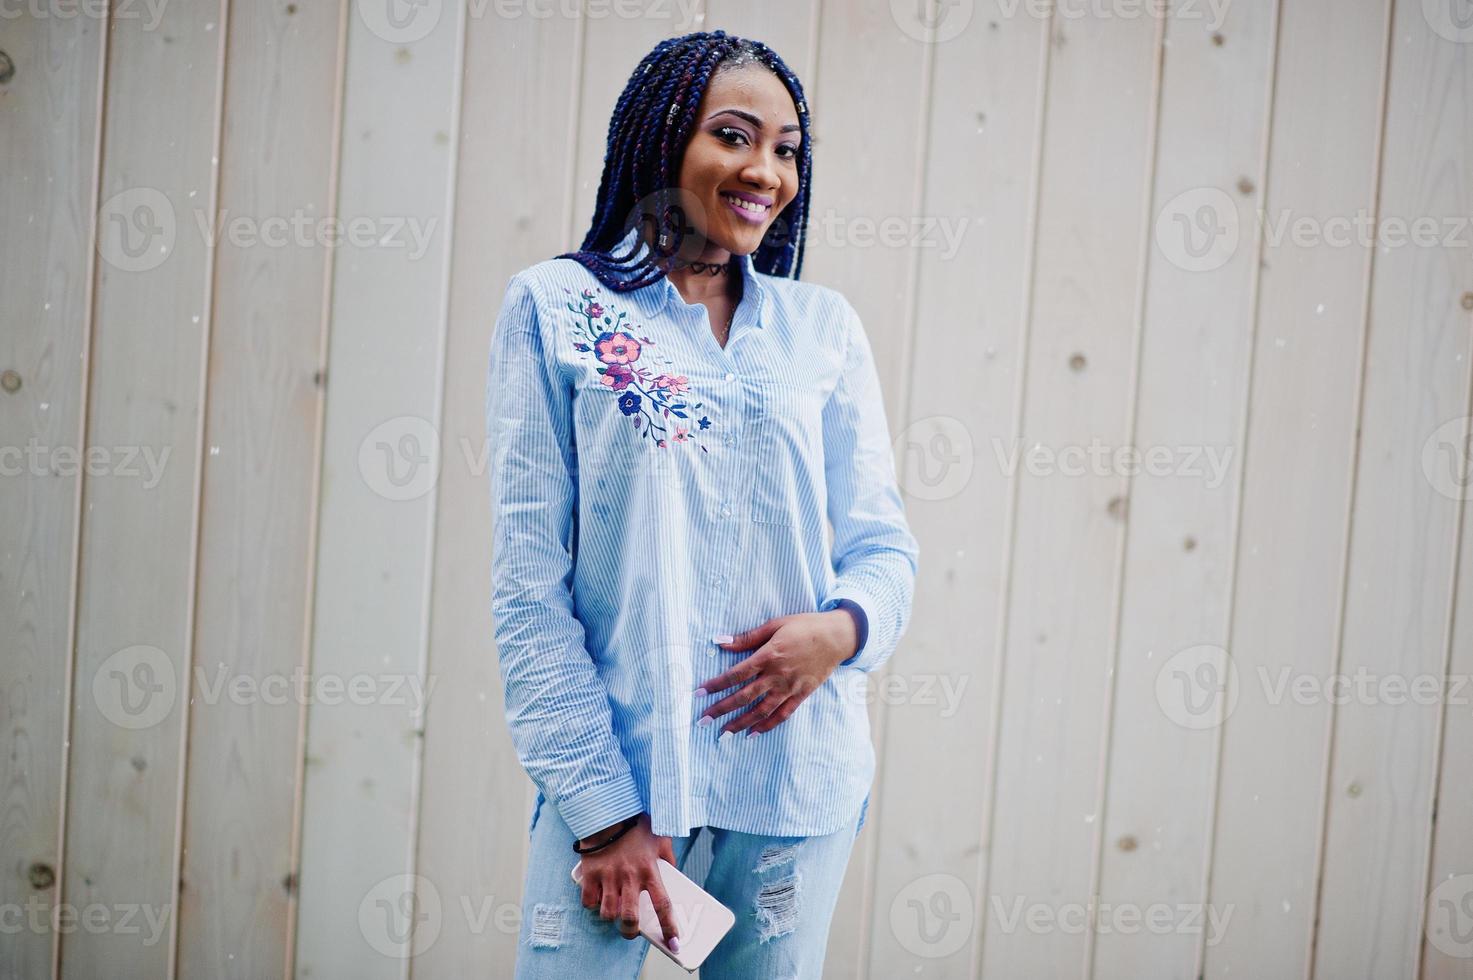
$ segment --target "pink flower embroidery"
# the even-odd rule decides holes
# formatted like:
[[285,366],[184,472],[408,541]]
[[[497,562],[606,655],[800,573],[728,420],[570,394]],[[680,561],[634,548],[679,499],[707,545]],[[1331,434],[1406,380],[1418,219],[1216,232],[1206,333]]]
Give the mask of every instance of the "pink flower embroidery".
[[596,293],[589,288],[580,293],[581,301],[569,301],[567,309],[578,316],[571,327],[574,349],[585,355],[592,353],[597,359],[600,385],[619,394],[616,406],[641,437],[652,438],[658,448],[667,448],[671,442],[699,444],[692,434],[692,427],[669,421],[670,416],[686,421],[695,413],[698,430],[704,431],[712,425],[710,418],[700,412],[703,403],[690,404],[687,399],[689,381],[686,376],[662,373],[650,379],[651,370],[637,364],[645,347],[654,347],[655,341],[646,336],[635,337],[626,325],[627,313],[609,308],[595,301]]
[[663,374],[652,380],[655,388],[664,392],[668,395],[679,395],[687,392],[688,380],[685,376],[674,376]]
[[621,332],[607,332],[600,335],[594,344],[600,360],[608,364],[627,365],[638,359],[641,351],[641,344],[628,334]]
[[600,380],[602,384],[616,391],[623,391],[634,379],[634,374],[627,365],[617,363],[610,366],[603,374]]

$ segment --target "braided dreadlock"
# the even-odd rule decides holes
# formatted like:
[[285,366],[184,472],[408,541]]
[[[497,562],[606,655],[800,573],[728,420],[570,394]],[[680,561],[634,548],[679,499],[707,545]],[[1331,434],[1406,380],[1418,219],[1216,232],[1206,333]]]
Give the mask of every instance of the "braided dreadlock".
[[[614,109],[609,126],[606,157],[593,220],[579,250],[556,256],[578,260],[615,293],[632,291],[658,281],[666,273],[654,248],[639,261],[628,265],[640,248],[638,240],[630,253],[618,257],[610,253],[629,230],[628,218],[672,229],[679,238],[686,229],[670,226],[670,208],[659,203],[670,193],[694,127],[696,111],[714,74],[748,64],[763,64],[783,81],[797,108],[801,130],[798,191],[794,199],[775,220],[753,256],[754,268],[768,275],[800,278],[808,213],[811,161],[808,114],[802,84],[776,53],[764,44],[718,31],[692,33],[660,42],[634,69]],[[642,205],[643,215],[634,215],[635,205]]]

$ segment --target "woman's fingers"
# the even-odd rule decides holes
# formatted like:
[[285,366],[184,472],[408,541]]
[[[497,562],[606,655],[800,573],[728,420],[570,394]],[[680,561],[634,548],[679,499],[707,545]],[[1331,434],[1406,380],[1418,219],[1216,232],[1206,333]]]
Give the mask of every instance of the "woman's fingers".
[[642,890],[640,883],[636,880],[632,880],[625,883],[620,891],[619,912],[619,927],[622,936],[627,939],[633,939],[639,937],[639,896]]
[[599,909],[599,917],[608,920],[614,920],[618,918],[620,913],[620,890],[614,883],[608,882],[601,890],[601,897]]
[[581,880],[582,900],[583,907],[591,911],[601,912],[601,890],[596,876],[588,874],[586,870]]
[[[773,694],[729,724],[728,730],[738,732],[750,728],[756,731],[765,731],[779,723],[781,718],[766,727],[762,727],[790,702],[796,699],[792,697],[785,698]],[[791,714],[791,709],[787,712]]]
[[758,733],[769,731],[786,721],[808,696],[812,690],[795,694],[787,698],[772,711],[764,717],[755,721],[751,726],[752,731]]
[[647,883],[647,887],[653,908],[659,919],[666,946],[670,946],[670,940],[678,935],[673,905],[664,887],[662,878],[657,871],[654,877]]
[[768,679],[764,677],[753,681],[744,687],[711,705],[702,714],[702,724],[706,718],[714,719],[720,716],[742,708],[768,693],[770,686]]

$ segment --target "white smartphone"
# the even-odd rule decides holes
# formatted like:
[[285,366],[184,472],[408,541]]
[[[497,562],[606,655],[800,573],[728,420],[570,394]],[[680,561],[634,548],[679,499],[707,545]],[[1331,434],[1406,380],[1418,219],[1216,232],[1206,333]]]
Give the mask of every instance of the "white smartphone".
[[[685,970],[694,972],[735,923],[735,914],[668,862],[660,858],[658,863],[665,889],[671,900],[680,947],[678,952],[672,952],[663,941],[663,931],[647,890],[641,892],[639,898],[639,932],[656,948]],[[571,872],[573,882],[581,884],[581,859]]]

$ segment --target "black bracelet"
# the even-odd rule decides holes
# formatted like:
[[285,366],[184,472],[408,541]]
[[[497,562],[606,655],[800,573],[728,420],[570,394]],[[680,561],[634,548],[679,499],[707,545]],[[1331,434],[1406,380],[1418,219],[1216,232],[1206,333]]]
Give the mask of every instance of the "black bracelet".
[[636,825],[640,815],[636,814],[621,821],[620,829],[607,840],[599,844],[585,848],[580,848],[578,839],[573,842],[572,849],[575,853],[585,854],[597,851],[607,847],[616,841]]

